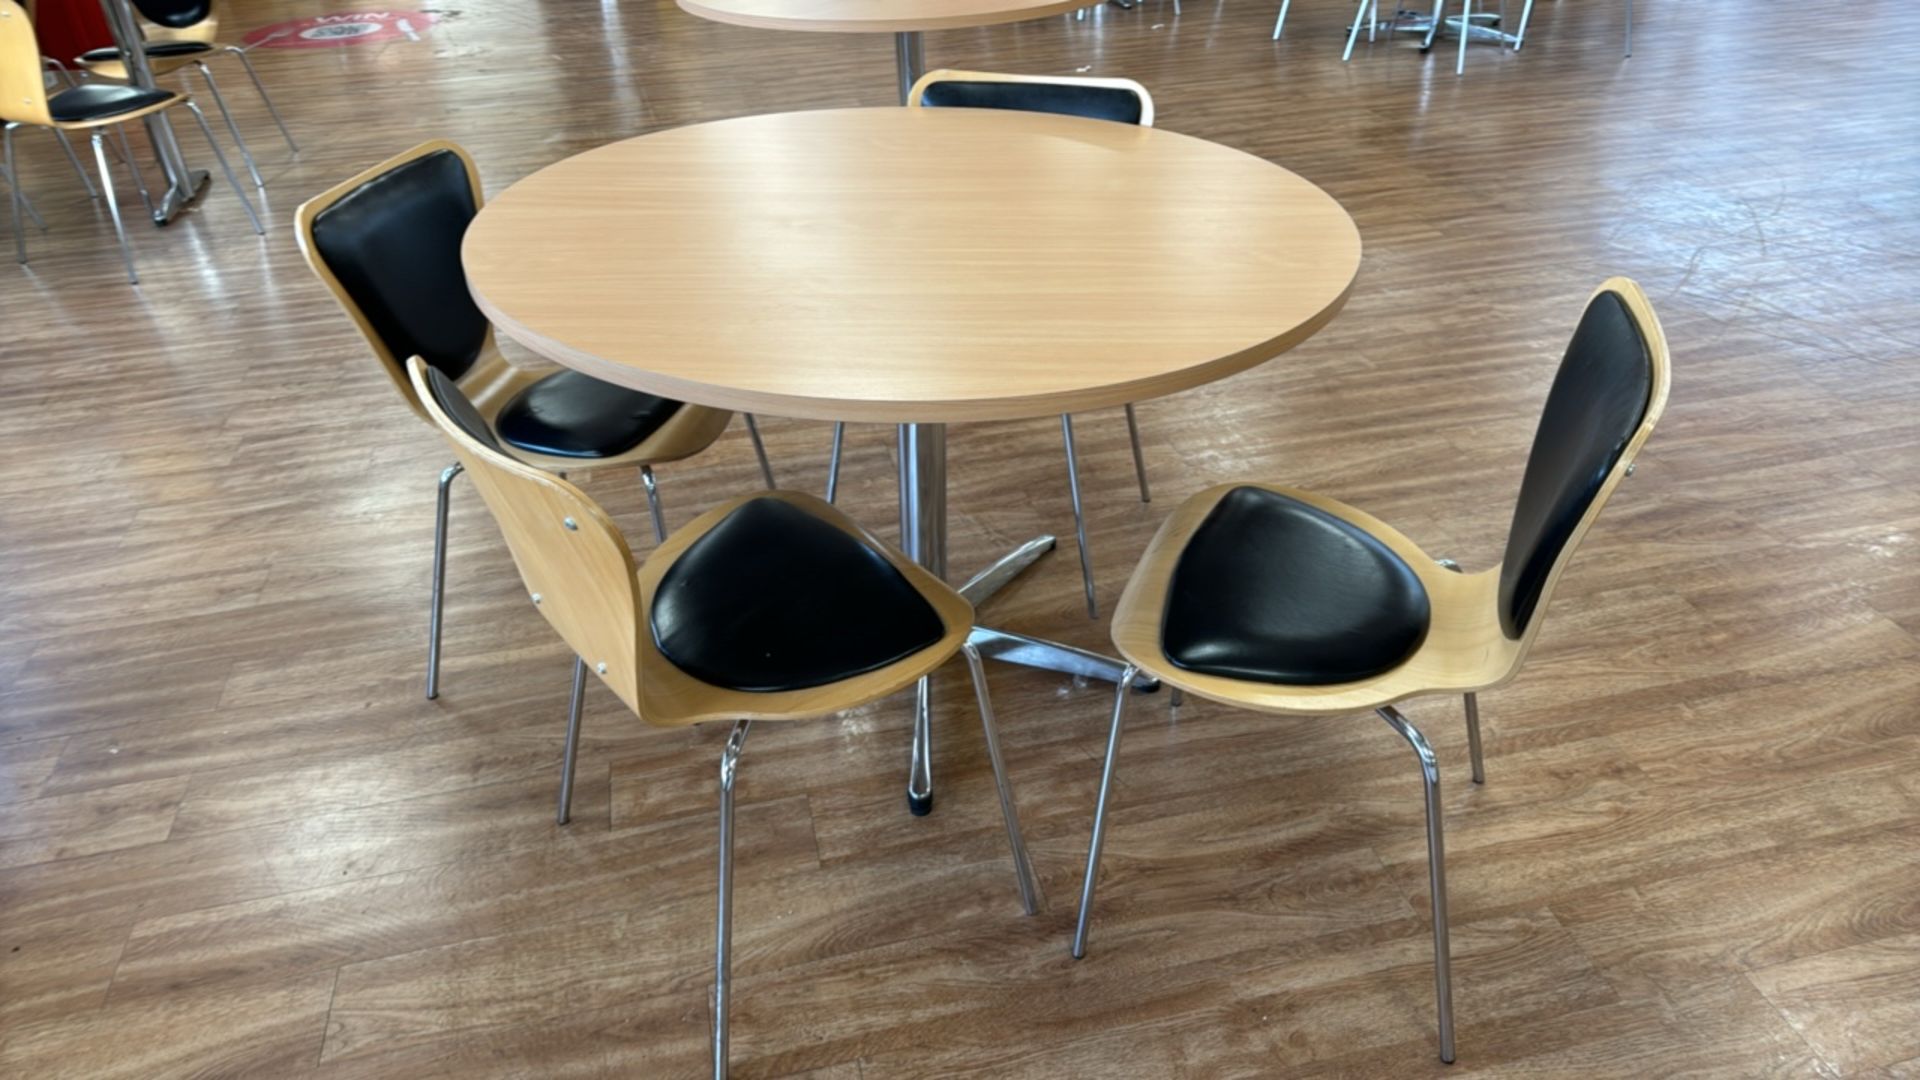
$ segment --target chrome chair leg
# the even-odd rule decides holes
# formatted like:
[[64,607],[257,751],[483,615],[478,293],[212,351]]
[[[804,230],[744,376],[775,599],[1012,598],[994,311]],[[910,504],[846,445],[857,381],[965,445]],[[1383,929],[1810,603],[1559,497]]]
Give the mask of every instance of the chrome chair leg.
[[1439,770],[1434,753],[1424,736],[1393,706],[1385,706],[1375,711],[1410,744],[1420,761],[1424,787],[1430,879],[1430,892],[1434,942],[1436,998],[1440,1060],[1450,1064],[1456,1059],[1451,995],[1450,954]]
[[0,167],[0,182],[6,182],[10,192],[18,192],[20,201],[27,214],[42,232],[47,231],[47,226],[44,220],[23,190],[19,188],[16,181],[5,167]]
[[563,754],[563,766],[556,818],[556,823],[563,826],[569,823],[578,744],[582,719],[586,673],[585,660],[576,655],[574,668],[567,730]]
[[1072,507],[1074,515],[1086,603],[1089,618],[1098,618],[1097,601],[1078,473],[1076,448],[1070,414],[1062,414],[1061,421]]
[[720,787],[718,889],[716,932],[713,1038],[713,1073],[715,1080],[726,1080],[728,1073],[728,1035],[732,900],[732,862],[735,782],[739,759],[751,721],[741,720],[736,722],[727,742],[720,765]]
[[842,462],[845,422],[837,422],[834,424],[828,476],[826,484],[825,500],[832,505],[836,499]]
[[252,203],[242,189],[225,155],[218,146],[209,123],[197,103],[189,99],[182,103],[194,115],[214,156],[234,193],[241,202],[253,224],[257,235],[265,235],[264,227]]
[[1019,823],[1015,799],[1005,768],[998,739],[982,658],[977,648],[969,643],[962,646],[970,671],[980,711],[986,748],[993,769],[1005,825],[1015,865],[1017,882],[1025,914],[1031,916],[1038,912],[1040,901],[1037,885]]
[[1523,47],[1525,35],[1529,24],[1533,0],[1525,0],[1513,47],[1516,53]]
[[1272,40],[1280,40],[1285,20],[1291,0],[1282,0],[1272,35]]
[[1130,403],[1124,407],[1142,503],[1151,503],[1151,496],[1137,420],[1135,406]]
[[743,413],[752,444],[766,485],[769,490],[776,490],[777,486],[766,450],[754,416],[749,413]]
[[[254,159],[227,105],[210,68],[204,61],[196,61],[192,66],[197,68],[204,79],[229,132],[257,189],[264,189],[264,182],[258,170]],[[183,69],[182,81],[187,82]]]
[[1445,0],[1435,0],[1434,11],[1431,17],[1427,34],[1421,45],[1421,50],[1424,52],[1431,49],[1444,23],[1444,8]]
[[1464,694],[1466,720],[1470,752],[1472,779],[1475,784],[1484,784],[1485,776],[1477,699],[1477,693]]
[[1473,7],[1473,0],[1462,0],[1462,22],[1456,69],[1456,75],[1463,75],[1468,43],[1471,38]]
[[1351,26],[1342,59],[1343,63],[1350,61],[1351,54],[1357,41],[1362,22],[1366,17],[1368,7],[1372,0],[1360,0],[1353,22]]
[[464,466],[456,461],[441,472],[437,498],[433,564],[430,597],[429,647],[426,697],[430,700],[437,698],[438,692],[443,612],[443,601],[450,487],[454,479],[464,471]]
[[82,183],[90,199],[99,200],[101,196],[73,148],[67,134],[63,129],[55,128],[54,133],[71,165]]
[[22,208],[24,197],[17,176],[13,143],[14,133],[19,124],[10,122],[5,124],[1,138],[4,142],[4,170],[9,189],[12,225],[15,237],[18,262],[24,266],[27,262]]
[[113,186],[106,154],[102,129],[96,126],[92,131],[90,139],[100,176],[100,181],[124,261],[129,283],[137,285],[139,280],[135,268],[130,246],[125,233]]
[[299,149],[267,91],[250,61],[246,49],[235,46],[226,46],[226,51],[236,56],[241,62],[261,99],[266,106],[272,118],[292,152],[297,154]]
[[656,480],[649,464],[640,466],[641,476],[657,541],[664,542],[667,538],[668,534],[657,489]]
[[1076,960],[1084,957],[1089,929],[1090,917],[1105,829],[1105,818],[1108,810],[1126,701],[1131,684],[1140,672],[1137,666],[1129,664],[1118,682],[1091,840],[1086,865],[1076,926],[1070,953]]
[[145,182],[133,152],[132,146],[126,135],[124,125],[114,125],[113,129],[120,148],[120,158],[132,178],[146,208],[150,216],[154,209],[149,189]]

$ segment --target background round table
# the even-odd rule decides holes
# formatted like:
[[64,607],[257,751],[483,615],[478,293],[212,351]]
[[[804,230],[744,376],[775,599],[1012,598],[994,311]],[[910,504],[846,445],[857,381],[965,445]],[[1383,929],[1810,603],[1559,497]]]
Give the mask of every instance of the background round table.
[[[879,108],[757,115],[667,130],[588,151],[524,178],[486,205],[467,232],[462,256],[473,297],[502,332],[541,356],[608,381],[692,403],[761,414],[900,424],[902,548],[937,574],[946,575],[945,422],[1051,416],[1142,400],[1220,379],[1268,360],[1307,338],[1338,313],[1355,279],[1362,247],[1351,217],[1323,190],[1262,158],[1162,129],[1007,110]],[[1003,631],[980,630],[975,641],[986,656],[1113,680],[1123,665],[1100,655]],[[973,577],[961,589],[976,605],[1053,546],[1041,536]],[[928,699],[924,683],[916,712],[912,806],[930,806]]]
[[925,70],[921,31],[995,25],[1072,11],[1101,0],[678,0],[679,6],[691,14],[723,23],[766,29],[821,32],[894,33],[901,102],[905,105],[911,86]]

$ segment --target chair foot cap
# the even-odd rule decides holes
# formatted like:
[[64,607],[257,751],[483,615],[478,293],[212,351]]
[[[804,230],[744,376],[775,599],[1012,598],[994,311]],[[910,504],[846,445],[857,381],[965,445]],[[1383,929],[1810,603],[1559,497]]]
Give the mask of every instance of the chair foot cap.
[[931,794],[924,796],[918,796],[908,793],[908,805],[913,817],[923,817],[930,814],[933,802]]

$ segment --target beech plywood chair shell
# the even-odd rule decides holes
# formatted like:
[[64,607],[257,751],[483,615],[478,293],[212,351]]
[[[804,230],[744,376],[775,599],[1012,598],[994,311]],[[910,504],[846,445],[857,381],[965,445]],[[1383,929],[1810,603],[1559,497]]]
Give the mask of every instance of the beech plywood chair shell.
[[[1615,489],[1631,471],[1636,456],[1664,411],[1671,385],[1668,346],[1656,316],[1639,286],[1626,278],[1612,278],[1594,292],[1618,294],[1643,333],[1651,362],[1651,390],[1643,419],[1557,555],[1531,618],[1518,639],[1505,636],[1499,614],[1500,565],[1472,574],[1459,573],[1441,564],[1400,531],[1363,511],[1327,497],[1278,485],[1231,483],[1207,489],[1181,505],[1154,536],[1119,601],[1111,635],[1124,658],[1172,687],[1212,700],[1254,710],[1288,714],[1335,714],[1369,710],[1426,693],[1474,693],[1509,682],[1518,672],[1540,628],[1553,589]],[[1356,524],[1404,559],[1426,590],[1433,612],[1425,640],[1402,664],[1378,676],[1357,682],[1323,685],[1275,685],[1209,675],[1184,669],[1170,661],[1161,646],[1161,621],[1172,575],[1188,540],[1222,497],[1237,488],[1252,486],[1284,494]]]

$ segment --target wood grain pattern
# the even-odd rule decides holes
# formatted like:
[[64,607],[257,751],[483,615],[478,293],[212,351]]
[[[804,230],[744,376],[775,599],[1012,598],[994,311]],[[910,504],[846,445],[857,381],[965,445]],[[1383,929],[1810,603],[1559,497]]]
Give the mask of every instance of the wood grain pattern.
[[[1481,697],[1490,783],[1470,786],[1458,703],[1410,702],[1445,775],[1460,1063],[1434,1063],[1418,781],[1378,720],[1256,715],[1192,699],[1173,723],[1146,697],[1130,719],[1094,955],[1065,957],[1106,727],[1108,692],[1028,670],[989,668],[1001,739],[1048,906],[1027,920],[1006,884],[1004,836],[970,694],[943,671],[936,696],[934,814],[904,813],[905,696],[826,721],[756,730],[740,773],[735,1060],[740,1077],[906,1080],[923,1077],[1915,1077],[1913,939],[1920,931],[1920,464],[1920,157],[1912,112],[1920,71],[1887,33],[1900,8],[1778,7],[1734,27],[1720,9],[1640,2],[1635,57],[1622,61],[1617,4],[1539,3],[1521,54],[1478,47],[1467,79],[1401,37],[1338,55],[1354,5],[1294,4],[1285,39],[1271,42],[1273,4],[1146,4],[926,37],[931,66],[1137,78],[1155,94],[1158,126],[1266,157],[1324,189],[1354,216],[1367,256],[1345,311],[1281,361],[1138,407],[1157,501],[1139,504],[1123,417],[1086,412],[1075,425],[1104,602],[1178,503],[1225,479],[1258,476],[1360,505],[1472,571],[1494,564],[1546,386],[1583,296],[1611,273],[1640,280],[1661,315],[1680,376],[1662,425],[1565,577],[1520,679]],[[407,409],[296,250],[297,203],[429,137],[469,146],[492,193],[559,160],[625,137],[728,116],[893,104],[898,94],[883,37],[748,30],[692,17],[663,0],[586,5],[486,1],[446,8],[420,42],[253,53],[304,150],[263,152],[271,233],[257,241],[220,185],[166,230],[129,222],[144,285],[128,289],[102,215],[45,132],[18,138],[20,177],[49,222],[26,269],[0,263],[0,827],[37,854],[0,870],[0,1075],[10,1079],[683,1077],[705,1066],[717,732],[641,726],[603,685],[590,685],[572,826],[551,824],[572,655],[538,616],[485,509],[464,477],[454,491],[443,699],[418,696],[434,482],[447,447]],[[951,565],[966,571],[1037,531],[1070,528],[1055,418],[952,426]],[[1108,627],[1086,620],[1073,558],[1055,553],[981,611],[993,623],[1100,649]],[[748,441],[731,437],[659,473],[672,525],[762,486]],[[839,506],[885,538],[897,513],[888,439],[850,439]],[[764,416],[762,426],[783,485],[820,492],[830,435],[821,423]],[[633,470],[570,476],[647,551],[646,500]],[[224,8],[226,35],[311,12],[288,0],[238,0]],[[1180,283],[1104,276],[1087,291],[1151,300]],[[243,129],[271,121],[245,90],[229,95]]]
[[[1280,355],[1321,329],[1345,303],[1360,261],[1360,240],[1347,213],[1323,191],[1287,170],[1229,148],[1152,128],[1008,110],[878,108],[765,115],[679,128],[603,147],[553,165],[496,196],[469,229],[462,256],[476,300],[506,335],[544,357],[610,381],[701,405],[820,419],[897,422],[1024,418],[1123,405],[1222,379]],[[1153,282],[1151,289],[1112,289],[1113,280]]]

